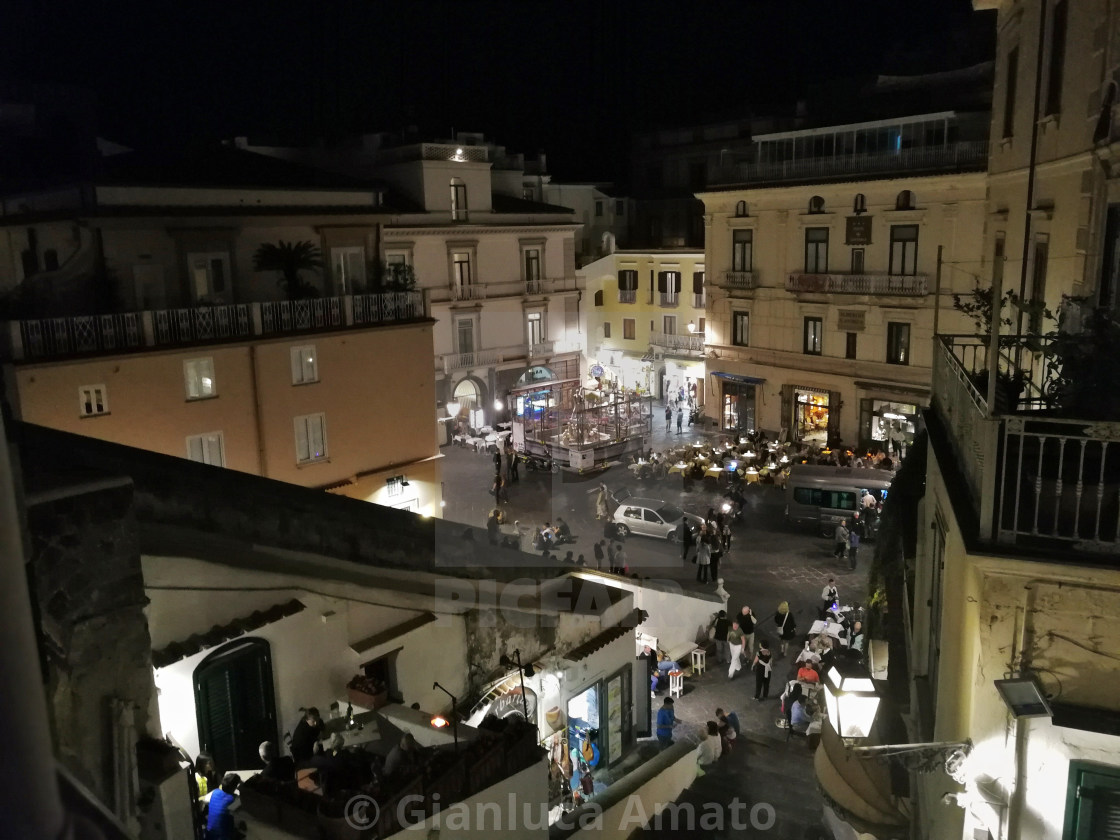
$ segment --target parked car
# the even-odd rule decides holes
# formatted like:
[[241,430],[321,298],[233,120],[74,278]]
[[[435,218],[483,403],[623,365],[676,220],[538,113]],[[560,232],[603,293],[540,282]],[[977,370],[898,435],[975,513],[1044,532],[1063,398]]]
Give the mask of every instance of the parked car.
[[621,537],[628,537],[631,533],[665,539],[673,542],[678,541],[682,519],[696,532],[703,523],[703,518],[685,512],[675,505],[661,500],[633,497],[626,491],[614,497],[618,505],[615,509],[611,517],[616,526],[617,532]]

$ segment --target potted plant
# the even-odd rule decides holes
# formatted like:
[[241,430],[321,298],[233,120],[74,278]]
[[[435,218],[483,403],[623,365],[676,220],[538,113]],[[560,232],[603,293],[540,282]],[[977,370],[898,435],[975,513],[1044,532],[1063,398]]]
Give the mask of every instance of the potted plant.
[[357,674],[347,685],[349,699],[352,704],[371,710],[375,710],[387,704],[388,700],[388,687],[384,682],[363,674]]

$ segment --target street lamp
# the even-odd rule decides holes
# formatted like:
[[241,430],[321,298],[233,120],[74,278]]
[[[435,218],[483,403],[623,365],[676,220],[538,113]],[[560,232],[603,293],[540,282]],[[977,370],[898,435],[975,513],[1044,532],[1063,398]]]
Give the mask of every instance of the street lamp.
[[688,331],[690,334],[694,334],[697,328],[695,322],[690,320],[687,326]]
[[[458,716],[456,708],[457,704],[457,700],[454,695],[437,682],[433,682],[433,690],[438,689],[442,691],[450,697],[452,705],[450,714],[453,736],[454,750],[457,754],[458,748],[458,731],[457,726]],[[433,724],[440,728],[434,722],[437,719],[433,719]]]
[[461,404],[457,401],[450,401],[446,403],[445,407],[450,417],[455,418],[459,415],[461,408]]
[[531,665],[523,667],[521,663],[519,649],[515,649],[514,654],[516,661],[504,653],[500,658],[500,664],[504,667],[510,669],[516,668],[518,670],[525,720],[529,723],[529,716],[526,691],[525,692],[524,677],[527,674],[532,677],[534,673]]
[[955,781],[963,784],[966,780],[964,764],[973,747],[971,740],[960,741],[924,742],[909,744],[860,746],[854,743],[869,737],[880,702],[874,682],[865,668],[857,662],[849,660],[839,660],[830,667],[825,680],[825,700],[830,725],[843,740],[846,750],[860,756],[878,756],[895,762],[910,770],[929,772],[940,768]]

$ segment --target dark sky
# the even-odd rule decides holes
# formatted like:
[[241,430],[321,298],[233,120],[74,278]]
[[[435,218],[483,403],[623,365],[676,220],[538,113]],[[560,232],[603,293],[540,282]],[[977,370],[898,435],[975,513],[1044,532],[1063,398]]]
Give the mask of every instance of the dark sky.
[[101,134],[129,145],[163,144],[241,134],[304,136],[396,128],[411,123],[441,137],[455,130],[481,131],[514,151],[547,150],[553,175],[572,178],[619,178],[631,130],[764,113],[803,94],[807,84],[847,75],[957,66],[977,54],[976,30],[991,30],[991,13],[973,14],[969,0],[720,0],[671,3],[658,0],[457,0],[174,0],[108,0],[17,0],[0,33],[0,78],[73,83],[91,87],[99,97]]

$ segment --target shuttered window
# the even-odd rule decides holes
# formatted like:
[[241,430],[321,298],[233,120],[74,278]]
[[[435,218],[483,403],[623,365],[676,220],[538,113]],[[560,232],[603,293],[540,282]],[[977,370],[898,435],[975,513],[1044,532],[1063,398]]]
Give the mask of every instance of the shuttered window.
[[200,750],[211,754],[217,767],[227,769],[259,766],[259,744],[264,740],[277,741],[277,731],[271,660],[268,642],[262,639],[244,639],[220,649],[204,660],[194,673],[194,684]]
[[197,462],[215,466],[225,466],[224,459],[224,443],[221,431],[186,437],[188,459]]
[[1065,828],[1062,840],[1120,840],[1120,767],[1073,760],[1070,765]]
[[301,416],[294,418],[296,443],[297,463],[308,463],[327,459],[325,424],[325,415],[321,413],[311,415]]

